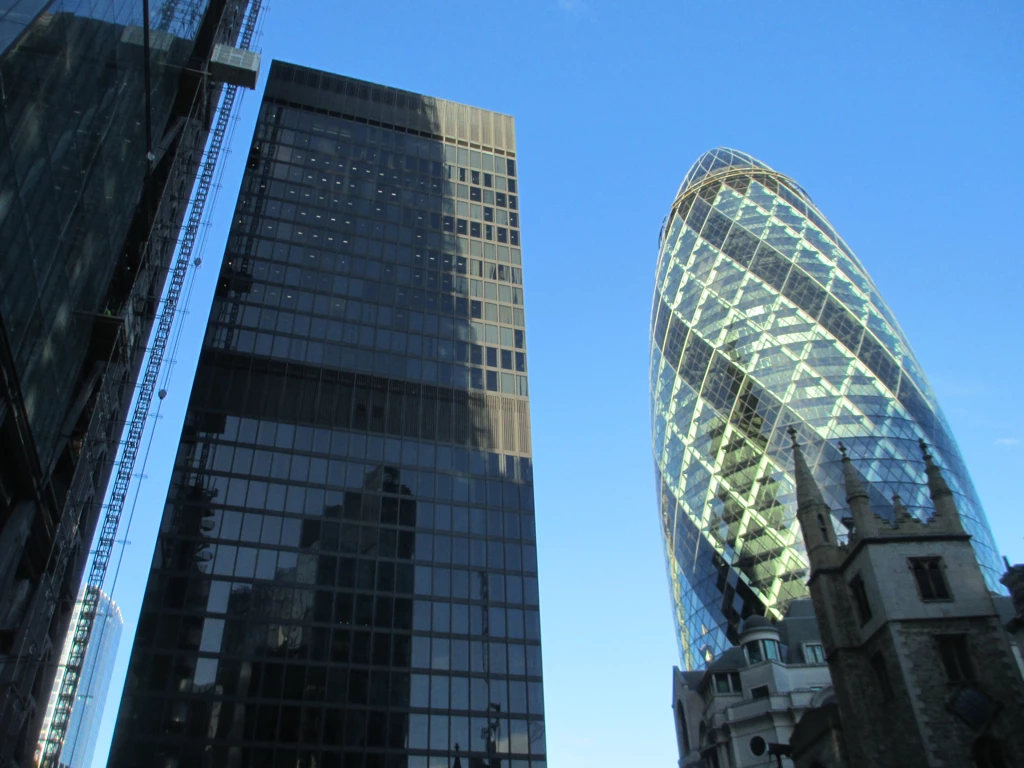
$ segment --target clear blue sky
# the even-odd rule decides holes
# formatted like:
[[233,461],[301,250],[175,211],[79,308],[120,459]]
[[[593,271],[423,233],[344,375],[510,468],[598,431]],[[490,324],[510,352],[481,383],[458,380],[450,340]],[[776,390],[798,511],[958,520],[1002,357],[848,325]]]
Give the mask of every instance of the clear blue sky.
[[[337,2],[288,0],[270,8],[261,42],[265,74],[273,57],[512,114],[517,118],[534,429],[549,760],[552,768],[674,765],[677,758],[670,702],[671,666],[678,663],[654,496],[648,403],[648,326],[659,226],[689,165],[705,150],[722,144],[742,149],[798,180],[857,253],[907,332],[954,429],[1003,553],[1024,562],[1018,479],[1024,470],[1024,418],[1016,407],[1024,368],[1019,297],[1024,280],[1021,238],[1024,6],[1014,2],[847,3],[698,0],[624,3],[594,0],[543,0],[515,2]],[[208,307],[259,96],[248,93],[175,369],[114,595],[126,616],[118,673],[123,676]],[[96,765],[103,766],[121,682],[113,684]]]

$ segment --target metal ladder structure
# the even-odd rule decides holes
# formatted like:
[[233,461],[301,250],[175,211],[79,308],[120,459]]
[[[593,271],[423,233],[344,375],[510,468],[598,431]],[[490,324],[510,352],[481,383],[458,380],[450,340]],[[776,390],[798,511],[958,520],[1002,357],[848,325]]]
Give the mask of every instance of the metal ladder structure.
[[[86,581],[81,611],[70,640],[71,644],[49,730],[46,735],[40,764],[41,768],[57,768],[66,736],[72,709],[76,699],[87,649],[94,627],[101,592],[112,556],[117,532],[125,506],[153,397],[187,273],[192,262],[194,250],[239,86],[225,85],[217,117],[202,164],[187,221],[152,340],[152,344],[132,414],[126,426],[119,463]],[[238,47],[246,51],[250,48],[263,0],[252,0],[241,34]]]

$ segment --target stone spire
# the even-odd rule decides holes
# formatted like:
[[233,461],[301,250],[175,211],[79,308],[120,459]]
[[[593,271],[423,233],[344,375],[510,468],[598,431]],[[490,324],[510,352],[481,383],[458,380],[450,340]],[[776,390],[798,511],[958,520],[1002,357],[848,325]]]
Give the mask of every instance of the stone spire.
[[792,442],[794,459],[797,503],[797,514],[812,570],[833,563],[836,550],[836,540],[830,511],[823,499],[819,488],[797,442],[795,429],[791,426],[788,431]]
[[931,522],[943,524],[952,532],[964,533],[960,517],[953,494],[943,476],[941,469],[935,464],[924,440],[919,441],[926,469],[929,491],[935,510],[935,516]]
[[878,535],[877,520],[871,507],[869,497],[861,481],[859,474],[852,464],[844,446],[840,441],[839,448],[842,455],[842,460],[847,502],[853,518],[857,538],[862,539]]

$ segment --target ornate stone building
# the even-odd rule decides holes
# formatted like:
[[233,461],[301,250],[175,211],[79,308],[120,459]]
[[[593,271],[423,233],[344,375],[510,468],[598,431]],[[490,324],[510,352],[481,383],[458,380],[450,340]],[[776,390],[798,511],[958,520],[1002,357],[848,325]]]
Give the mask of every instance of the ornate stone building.
[[[771,755],[787,745],[796,725],[808,711],[815,712],[832,698],[831,680],[811,602],[806,599],[791,602],[785,617],[776,624],[761,616],[752,616],[745,621],[740,632],[740,644],[722,653],[702,671],[673,671],[673,700],[681,768],[762,768]],[[782,756],[784,768],[793,766],[787,757]]]
[[849,532],[844,541],[838,541],[831,513],[796,440],[792,432],[799,519],[811,567],[809,586],[834,687],[837,718],[820,711],[800,722],[791,741],[796,768],[847,766],[854,768],[965,766],[999,768],[1017,765],[1024,752],[1024,685],[1007,630],[984,579],[949,488],[925,445],[921,447],[934,516],[926,524],[907,513],[895,496],[896,522],[893,526],[874,513],[860,473],[840,445],[849,515],[842,519]]

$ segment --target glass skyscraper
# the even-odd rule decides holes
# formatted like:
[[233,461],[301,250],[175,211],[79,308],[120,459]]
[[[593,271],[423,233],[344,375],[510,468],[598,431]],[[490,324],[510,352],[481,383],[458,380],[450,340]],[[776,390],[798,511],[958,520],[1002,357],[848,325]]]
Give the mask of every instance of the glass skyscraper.
[[114,738],[110,766],[281,766],[389,768],[546,768],[526,347],[514,121],[508,116],[274,61],[251,147],[173,473]]
[[846,507],[838,443],[841,439],[867,484],[874,510],[892,511],[894,493],[912,513],[925,519],[932,513],[918,440],[925,440],[944,469],[989,585],[999,591],[997,551],[972,482],[933,393],[901,329],[861,263],[798,184],[747,154],[724,148],[705,153],[686,175],[661,235],[651,322],[651,406],[657,489],[681,655],[686,668],[697,667],[734,643],[741,619],[754,613],[778,617],[793,598],[806,596],[807,562],[796,520],[792,459],[786,429],[793,425],[829,506],[838,512]]
[[[95,624],[85,656],[77,696],[71,712],[59,764],[71,768],[90,768],[97,743],[105,699],[109,690],[123,626],[123,620],[120,609],[106,593],[99,597]],[[55,686],[51,693],[43,720],[41,737],[48,733],[57,701],[58,687]],[[72,632],[68,633],[61,653],[60,666],[65,666],[71,647]],[[83,588],[71,619],[72,630],[78,620],[82,605]]]

